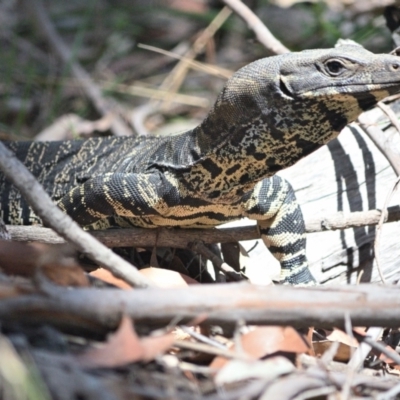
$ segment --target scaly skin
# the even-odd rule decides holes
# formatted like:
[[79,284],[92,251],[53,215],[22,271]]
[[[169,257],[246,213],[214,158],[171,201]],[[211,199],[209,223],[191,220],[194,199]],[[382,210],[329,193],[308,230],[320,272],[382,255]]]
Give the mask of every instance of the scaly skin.
[[[289,183],[275,175],[279,170],[290,166],[336,137],[345,126],[385,97],[400,91],[400,60],[394,55],[375,55],[357,45],[343,45],[333,49],[307,51],[282,55],[259,60],[239,70],[227,83],[207,117],[198,127],[181,135],[163,138],[97,138],[80,141],[69,141],[41,143],[8,143],[10,147],[38,179],[61,208],[83,226],[97,229],[112,226],[156,227],[160,226],[211,227],[246,216],[257,221],[263,241],[282,265],[281,282],[296,284],[313,284],[314,280],[308,269],[305,253],[305,238],[303,218],[292,188]],[[0,175],[1,201],[1,214],[7,224],[29,224],[41,222],[17,191]]]

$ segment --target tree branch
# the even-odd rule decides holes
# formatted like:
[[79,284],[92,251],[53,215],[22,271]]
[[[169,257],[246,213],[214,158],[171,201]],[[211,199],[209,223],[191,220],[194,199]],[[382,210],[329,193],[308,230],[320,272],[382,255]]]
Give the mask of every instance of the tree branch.
[[398,177],[400,174],[400,160],[398,154],[395,153],[387,143],[385,139],[385,135],[383,131],[377,126],[375,122],[371,121],[365,113],[358,117],[358,122],[360,126],[387,160],[392,167]]
[[154,326],[166,325],[177,317],[184,323],[201,315],[207,316],[207,323],[220,325],[233,328],[238,320],[244,320],[248,324],[289,325],[297,327],[320,326],[343,326],[346,313],[354,325],[398,327],[400,323],[400,288],[396,286],[362,285],[357,286],[319,287],[261,286],[244,283],[224,284],[192,285],[186,288],[173,288],[169,289],[151,288],[144,290],[125,291],[113,289],[99,289],[88,288],[72,289],[48,284],[51,288],[45,288],[42,294],[30,294],[7,298],[3,296],[0,305],[0,316],[3,327],[10,323],[35,324],[51,324],[65,331],[92,334],[104,333],[117,328],[121,314],[125,314],[134,319],[137,325]]
[[240,17],[248,24],[249,29],[253,30],[256,36],[258,41],[269,51],[274,54],[281,54],[290,52],[290,50],[284,46],[281,42],[276,39],[269,30],[255,13],[243,3],[239,0],[222,0],[228,6]]
[[[151,229],[132,228],[97,231],[91,231],[90,234],[108,247],[151,247],[155,246],[164,247],[187,248],[190,243],[201,242],[209,244],[252,240],[260,238],[257,226],[252,225],[240,227],[213,229],[169,229],[165,228]],[[308,233],[351,228],[370,225],[378,225],[382,213],[379,209],[359,212],[347,213],[339,212],[326,217],[313,219],[306,221],[306,229]],[[37,226],[20,226],[8,225],[7,229],[11,235],[13,240],[22,241],[37,241],[47,243],[63,243],[63,239],[50,229]],[[385,222],[400,221],[400,206],[389,207]]]

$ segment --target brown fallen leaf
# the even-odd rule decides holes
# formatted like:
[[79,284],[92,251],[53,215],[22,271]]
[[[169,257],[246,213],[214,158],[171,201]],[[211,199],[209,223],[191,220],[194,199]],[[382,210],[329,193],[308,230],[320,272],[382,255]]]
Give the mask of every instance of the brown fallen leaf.
[[99,268],[95,270],[90,272],[89,275],[90,275],[105,282],[111,284],[119,288],[124,289],[133,289],[131,288],[133,287],[123,280],[116,277],[109,271],[103,268]]
[[353,337],[351,337],[340,329],[335,328],[331,331],[325,330],[326,339],[317,340],[312,343],[315,354],[319,356],[326,352],[331,346],[335,342],[339,342],[339,346],[337,351],[333,359],[336,361],[346,362],[350,360],[353,350],[358,347],[358,341]]
[[14,275],[18,275],[31,278],[35,275],[37,269],[50,280],[57,284],[67,286],[89,286],[88,280],[83,270],[76,262],[74,256],[74,250],[68,245],[52,245],[34,242],[32,243],[22,243],[14,241],[6,241],[0,240],[0,267],[5,274]]
[[355,338],[350,336],[346,333],[339,329],[335,328],[329,333],[327,330],[327,334],[326,338],[331,341],[337,341],[341,343],[345,344],[351,347],[358,347],[358,342]]
[[111,368],[124,365],[138,361],[150,361],[170,348],[175,339],[172,333],[151,337],[139,338],[134,329],[131,319],[127,316],[123,316],[119,328],[114,334],[110,335],[105,345],[101,347],[89,350],[81,355],[77,356],[77,360],[82,366],[91,368],[106,367]]
[[[400,369],[400,366],[392,359],[386,355],[376,350],[373,350],[373,354],[374,352],[377,356],[378,354],[378,358],[389,365],[393,368]],[[395,355],[399,355],[398,354],[395,349],[394,349],[388,345],[384,344],[386,343],[382,341],[379,341],[380,344],[384,346],[389,352],[393,352]]]
[[[258,359],[268,355],[279,351],[293,353],[303,353],[308,351],[309,347],[305,339],[293,328],[289,326],[284,327],[280,326],[259,326],[241,336],[241,346],[244,352],[254,359]],[[227,362],[226,358],[217,356],[209,366],[213,368],[220,368]],[[233,346],[230,347],[236,351],[241,351]]]

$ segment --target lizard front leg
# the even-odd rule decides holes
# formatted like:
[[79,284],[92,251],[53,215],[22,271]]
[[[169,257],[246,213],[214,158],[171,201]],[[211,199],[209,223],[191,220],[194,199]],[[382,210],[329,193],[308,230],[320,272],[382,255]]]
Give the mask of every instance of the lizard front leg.
[[290,184],[285,180],[276,175],[270,178],[265,179],[256,186],[245,203],[246,212],[246,216],[252,219],[256,219],[262,239],[272,254],[277,258],[281,265],[281,273],[280,282],[284,284],[303,285],[315,284],[315,280],[309,270],[306,255],[306,240],[305,227],[302,213],[296,199],[295,194]]
[[158,215],[169,206],[179,201],[179,194],[174,186],[160,172],[146,174],[124,173],[112,173],[94,177],[88,180],[84,183],[75,187],[58,202],[59,207],[73,218],[76,222],[82,226],[87,226],[97,221],[111,216],[138,217],[153,215]]

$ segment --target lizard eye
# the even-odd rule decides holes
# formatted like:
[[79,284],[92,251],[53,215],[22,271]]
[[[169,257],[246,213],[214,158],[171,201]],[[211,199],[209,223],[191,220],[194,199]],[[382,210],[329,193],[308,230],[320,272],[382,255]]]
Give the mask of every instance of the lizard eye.
[[336,76],[340,75],[345,68],[341,61],[335,60],[331,60],[325,63],[327,72],[332,76]]

